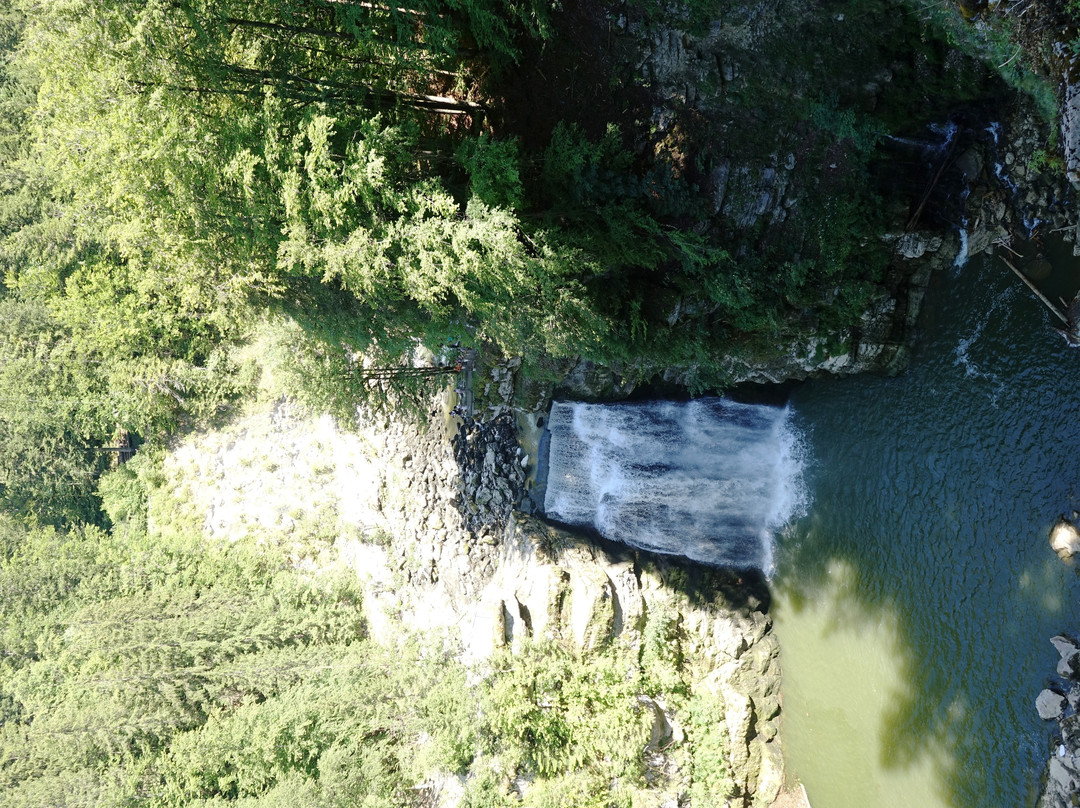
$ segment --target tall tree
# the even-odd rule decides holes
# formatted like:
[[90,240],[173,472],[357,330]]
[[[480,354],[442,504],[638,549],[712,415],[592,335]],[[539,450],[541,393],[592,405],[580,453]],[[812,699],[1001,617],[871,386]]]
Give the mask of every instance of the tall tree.
[[93,518],[96,510],[91,497],[97,473],[105,466],[104,456],[97,450],[115,427],[109,421],[110,408],[92,361],[73,352],[70,334],[50,313],[42,303],[11,298],[0,299],[0,504],[7,508],[31,513],[48,522]]

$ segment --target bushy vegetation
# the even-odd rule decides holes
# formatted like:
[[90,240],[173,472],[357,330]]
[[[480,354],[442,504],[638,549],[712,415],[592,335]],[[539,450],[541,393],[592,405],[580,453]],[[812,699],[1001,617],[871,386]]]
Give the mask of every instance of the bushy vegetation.
[[980,59],[1009,85],[1032,99],[1048,132],[1049,147],[1058,149],[1060,104],[1059,99],[1060,73],[1068,71],[1064,58],[1064,48],[1075,47],[1064,35],[1075,26],[1080,18],[1072,1],[1051,0],[1038,3],[1021,13],[1015,13],[1016,5],[1009,3],[988,3],[983,0],[955,0],[949,3],[920,7],[919,12],[934,20],[957,48]]
[[249,541],[218,545],[201,535],[147,534],[133,519],[111,533],[92,526],[64,531],[3,517],[0,522],[0,623],[4,652],[0,660],[0,781],[6,805],[42,808],[60,805],[127,806],[394,806],[421,804],[432,777],[463,777],[466,806],[647,805],[666,789],[688,786],[655,768],[654,698],[690,705],[694,753],[665,738],[666,753],[689,763],[702,806],[726,794],[721,712],[716,701],[700,694],[690,700],[672,613],[651,618],[643,651],[612,645],[585,653],[552,641],[504,650],[475,672],[456,662],[445,640],[401,635],[389,645],[368,638],[355,574],[332,565],[302,572],[273,545]]
[[[850,99],[821,96],[792,105],[783,84],[731,91],[746,114],[776,117],[805,141],[799,164],[815,165],[829,153],[860,155],[846,179],[810,195],[784,228],[737,235],[707,224],[707,154],[688,167],[667,148],[651,148],[648,122],[629,120],[586,131],[572,113],[544,122],[542,138],[527,138],[502,123],[506,91],[530,67],[516,61],[542,50],[558,13],[545,2],[423,0],[402,6],[345,0],[62,0],[1,0],[0,5],[0,305],[0,445],[42,455],[36,468],[23,457],[0,458],[0,496],[6,505],[53,523],[94,518],[93,481],[107,463],[101,451],[122,430],[155,441],[194,419],[212,418],[250,390],[257,370],[236,353],[258,322],[281,322],[297,386],[314,405],[345,413],[364,397],[393,403],[384,372],[411,362],[416,348],[458,339],[526,357],[528,368],[579,355],[645,377],[670,364],[695,369],[701,388],[723,384],[723,356],[736,345],[775,343],[808,311],[828,327],[850,323],[872,295],[884,258],[872,235],[881,223],[863,171],[883,121],[850,110]],[[612,78],[615,94],[632,91],[630,75]],[[633,14],[656,15],[650,4],[634,4]],[[745,146],[732,131],[728,149]]]

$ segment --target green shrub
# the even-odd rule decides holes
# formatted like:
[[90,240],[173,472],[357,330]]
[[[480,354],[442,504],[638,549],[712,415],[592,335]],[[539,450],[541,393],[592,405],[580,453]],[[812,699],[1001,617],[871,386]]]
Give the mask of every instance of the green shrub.
[[687,730],[692,752],[692,774],[691,797],[695,808],[719,808],[728,804],[727,799],[735,794],[735,784],[729,777],[726,757],[727,735],[722,701],[712,694],[698,693],[693,696],[687,706]]

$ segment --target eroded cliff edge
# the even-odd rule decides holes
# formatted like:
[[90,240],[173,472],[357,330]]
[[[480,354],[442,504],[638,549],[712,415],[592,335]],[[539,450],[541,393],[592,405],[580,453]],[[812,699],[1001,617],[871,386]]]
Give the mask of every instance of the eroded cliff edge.
[[[340,429],[333,419],[313,417],[285,401],[238,419],[222,430],[189,437],[165,458],[151,509],[152,530],[169,530],[177,518],[195,521],[209,537],[234,541],[251,536],[296,547],[297,564],[311,566],[336,556],[350,565],[365,583],[365,617],[373,634],[391,639],[404,628],[457,645],[460,659],[480,670],[498,649],[548,642],[584,655],[612,651],[634,661],[661,655],[668,689],[639,695],[637,710],[652,716],[648,743],[642,751],[649,774],[649,804],[688,805],[706,777],[694,749],[703,742],[700,728],[684,707],[692,701],[711,704],[717,760],[709,785],[710,805],[770,806],[782,787],[778,648],[768,613],[768,591],[761,577],[704,569],[688,563],[583,539],[516,510],[526,464],[512,427],[472,430],[472,455],[479,461],[464,468],[439,404],[434,420],[419,427],[379,417],[362,418],[357,429]],[[439,804],[455,805],[455,788],[448,778]],[[527,792],[529,772],[519,772],[513,788]],[[167,501],[188,503],[182,517],[162,505]]]

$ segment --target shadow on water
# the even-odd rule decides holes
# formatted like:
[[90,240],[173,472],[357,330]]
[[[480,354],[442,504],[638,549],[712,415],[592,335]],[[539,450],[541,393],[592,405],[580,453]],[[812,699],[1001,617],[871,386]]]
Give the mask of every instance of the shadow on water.
[[[821,722],[834,722],[838,738],[860,720],[870,723],[874,749],[867,750],[884,779],[913,768],[926,769],[943,807],[1032,806],[1051,738],[1033,710],[1035,696],[1053,674],[1058,656],[1047,640],[1054,634],[1080,631],[1080,589],[1076,567],[1061,563],[1048,547],[1048,532],[1057,514],[1080,508],[1080,391],[1076,386],[1080,354],[1048,329],[1049,315],[1001,264],[982,259],[935,281],[922,322],[922,335],[911,367],[902,377],[810,382],[792,395],[796,424],[803,433],[808,456],[805,478],[812,501],[806,516],[789,527],[780,544],[773,585],[786,616],[778,616],[786,677],[817,664],[820,678],[807,691],[824,690],[846,663],[864,665],[874,706],[864,708],[803,693],[785,705],[813,716],[789,740],[789,748],[812,747]],[[817,808],[859,805],[859,799],[841,783],[823,783],[843,771],[842,750],[821,750],[817,765],[836,767],[834,771],[799,771]],[[849,659],[810,659],[840,634],[855,636]],[[1080,284],[1076,262],[1063,262],[1064,284]],[[874,804],[913,805],[913,795],[899,793]],[[785,632],[819,632],[799,640],[790,655]],[[815,779],[826,797],[815,796]],[[882,664],[866,661],[876,653]]]

